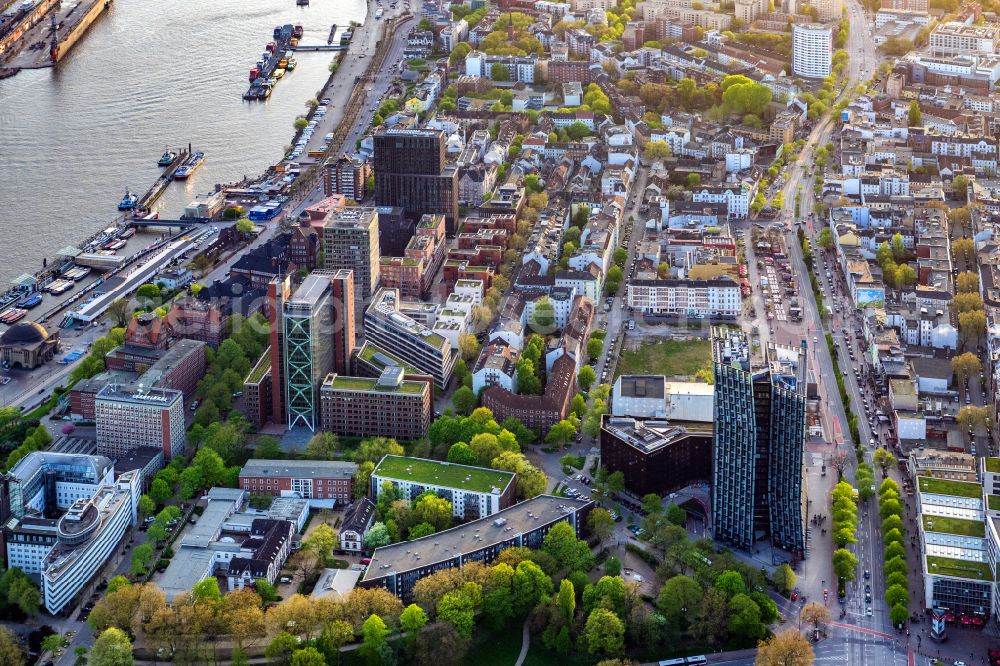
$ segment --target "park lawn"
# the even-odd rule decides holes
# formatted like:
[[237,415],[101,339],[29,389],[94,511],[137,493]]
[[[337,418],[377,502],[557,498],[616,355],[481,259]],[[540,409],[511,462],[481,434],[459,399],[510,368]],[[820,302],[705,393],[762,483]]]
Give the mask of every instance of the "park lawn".
[[[482,628],[474,634],[474,639],[463,661],[464,666],[511,666],[516,662],[520,652],[522,639],[521,624],[512,624],[499,631],[493,632],[482,631]],[[529,659],[532,654],[529,650]]]
[[707,340],[678,341],[669,340],[642,345],[636,350],[623,350],[616,367],[616,376],[634,374],[644,374],[663,375],[668,378],[677,377],[692,377],[700,370],[706,370],[711,376],[711,342]]

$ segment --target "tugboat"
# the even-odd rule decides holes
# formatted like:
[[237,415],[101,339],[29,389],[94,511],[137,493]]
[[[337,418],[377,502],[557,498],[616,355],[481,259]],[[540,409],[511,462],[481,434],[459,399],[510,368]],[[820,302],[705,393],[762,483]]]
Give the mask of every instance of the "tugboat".
[[130,210],[135,207],[138,199],[137,195],[133,194],[127,188],[124,196],[118,205],[118,210]]
[[177,153],[167,149],[160,158],[158,162],[158,166],[162,167],[166,167],[170,166],[177,157]]

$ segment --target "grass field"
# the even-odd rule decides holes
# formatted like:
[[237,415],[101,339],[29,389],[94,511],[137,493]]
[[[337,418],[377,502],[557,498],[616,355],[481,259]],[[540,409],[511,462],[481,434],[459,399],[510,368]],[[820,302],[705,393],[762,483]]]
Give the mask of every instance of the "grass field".
[[701,370],[703,376],[711,377],[711,342],[707,340],[679,341],[670,340],[641,345],[637,350],[623,350],[616,367],[616,376],[632,374],[648,374],[665,375],[668,379],[674,377],[693,377]]

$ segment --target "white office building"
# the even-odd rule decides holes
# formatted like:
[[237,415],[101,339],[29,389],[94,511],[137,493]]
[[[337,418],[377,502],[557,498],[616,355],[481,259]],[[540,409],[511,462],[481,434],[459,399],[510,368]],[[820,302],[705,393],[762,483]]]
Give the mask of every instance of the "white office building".
[[792,28],[792,70],[794,75],[806,78],[823,78],[830,75],[832,71],[832,29],[826,25],[812,23],[794,24]]
[[97,575],[110,560],[121,545],[129,529],[136,522],[138,498],[141,492],[141,474],[137,471],[123,473],[114,485],[102,486],[92,498],[77,500],[58,521],[56,527],[57,541],[43,560],[41,577],[43,603],[49,613],[58,614],[64,611],[76,597]]

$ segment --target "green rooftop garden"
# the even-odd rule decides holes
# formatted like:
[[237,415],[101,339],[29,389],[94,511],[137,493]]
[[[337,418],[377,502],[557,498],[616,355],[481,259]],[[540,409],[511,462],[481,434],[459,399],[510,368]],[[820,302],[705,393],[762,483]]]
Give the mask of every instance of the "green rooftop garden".
[[417,370],[412,366],[404,362],[395,355],[369,342],[364,345],[359,355],[360,359],[382,369],[386,366],[374,357],[377,353],[385,357],[393,361],[397,365],[404,368],[407,374],[427,374]]
[[979,484],[946,479],[942,479],[927,477],[918,477],[918,490],[921,492],[970,498],[977,498],[982,496],[982,488]]
[[928,572],[932,574],[984,581],[993,579],[989,566],[985,563],[934,556],[926,556]]
[[990,510],[996,511],[1000,511],[1000,496],[996,495],[988,495],[988,506]]
[[923,515],[922,517],[924,528],[929,531],[950,534],[973,537],[985,537],[985,527],[984,523],[980,521],[950,517]]
[[433,485],[479,492],[489,492],[494,488],[504,489],[513,477],[513,473],[483,468],[458,465],[426,459],[391,456],[385,456],[374,470],[373,476],[409,481],[425,485]]
[[415,394],[421,393],[424,390],[425,382],[405,381],[398,387],[390,387],[380,388],[377,384],[377,379],[361,377],[339,376],[334,378],[330,386],[334,389],[358,391],[367,391],[374,390],[383,391],[392,390],[396,392]]
[[985,458],[985,464],[987,472],[996,473],[1000,473],[1000,458],[993,457]]
[[257,384],[270,368],[270,348],[268,347],[264,352],[248,376],[246,382],[252,384]]

